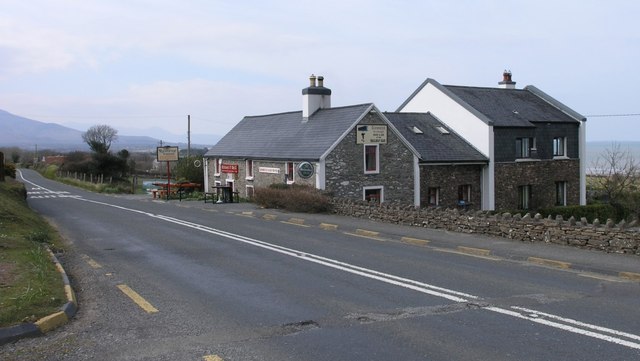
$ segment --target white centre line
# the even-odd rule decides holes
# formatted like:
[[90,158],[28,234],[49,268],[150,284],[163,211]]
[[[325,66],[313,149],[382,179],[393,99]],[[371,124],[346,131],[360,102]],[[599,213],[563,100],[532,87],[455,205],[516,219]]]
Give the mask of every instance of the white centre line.
[[[483,299],[478,296],[425,283],[393,275],[305,252],[273,244],[176,218],[147,212],[103,202],[79,198],[73,199],[111,207],[148,216],[157,219],[197,230],[265,249],[302,260],[386,283],[460,303],[477,303]],[[546,313],[516,306],[512,306],[508,309],[484,305],[481,309],[524,320],[566,331],[594,338],[635,349],[640,349],[640,336]],[[33,185],[37,185],[25,179],[25,181]]]

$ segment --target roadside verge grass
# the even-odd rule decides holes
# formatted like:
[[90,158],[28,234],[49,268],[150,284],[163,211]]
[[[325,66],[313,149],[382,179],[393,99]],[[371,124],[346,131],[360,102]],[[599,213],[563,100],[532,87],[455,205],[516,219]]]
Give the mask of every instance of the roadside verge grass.
[[0,182],[0,327],[10,326],[24,322],[31,322],[58,311],[66,301],[62,279],[48,253],[47,246],[54,248],[61,243],[58,233],[41,217],[28,207],[26,200],[26,192],[24,185],[8,178],[6,182]]

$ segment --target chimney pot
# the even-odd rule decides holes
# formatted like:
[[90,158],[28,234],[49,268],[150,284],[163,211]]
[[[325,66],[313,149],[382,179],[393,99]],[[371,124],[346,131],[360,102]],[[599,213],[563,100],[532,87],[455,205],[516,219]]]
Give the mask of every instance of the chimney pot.
[[317,78],[318,82],[318,86],[321,87],[323,87],[323,83],[324,77],[322,76],[318,76]]
[[515,86],[516,82],[512,81],[512,74],[510,70],[504,70],[503,75],[503,79],[502,81],[498,83],[500,88],[507,89],[515,89]]
[[310,87],[316,87],[316,76],[312,74],[309,79],[310,81]]

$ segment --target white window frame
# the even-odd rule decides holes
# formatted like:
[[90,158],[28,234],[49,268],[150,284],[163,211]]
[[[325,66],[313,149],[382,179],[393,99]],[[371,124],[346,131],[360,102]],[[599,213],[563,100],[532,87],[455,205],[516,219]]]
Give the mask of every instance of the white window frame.
[[[285,176],[286,182],[287,184],[291,184],[295,183],[295,163],[293,162],[285,162]],[[289,170],[291,167],[291,173]]]
[[[380,151],[379,144],[364,144],[363,147],[363,164],[364,174],[379,174],[380,172]],[[367,148],[369,147],[375,147],[375,169],[373,170],[367,170]]]
[[[567,159],[567,138],[565,137],[554,137],[553,140],[553,155],[554,159]],[[560,146],[556,146],[558,142],[561,142]]]
[[520,185],[522,186],[518,186],[518,209],[525,210],[529,210],[531,207],[530,201],[531,201],[532,186],[530,185]]
[[[559,206],[566,206],[567,204],[567,182],[565,181],[557,181],[556,183],[555,181],[556,197],[556,205]],[[561,197],[561,202],[558,202],[559,198],[559,194]]]
[[251,181],[254,179],[253,159],[248,159],[246,160],[245,161],[245,172],[246,176],[245,179]]
[[[517,137],[516,140],[516,159],[526,159],[531,158],[531,152],[536,150],[536,137]],[[517,146],[520,142],[519,147]]]
[[215,158],[214,176],[220,176],[221,174],[221,169],[222,159],[220,158]]
[[384,202],[384,186],[366,186],[364,187],[363,188],[362,194],[362,198],[365,202],[366,200],[366,191],[371,190],[379,190],[380,192],[380,198],[379,202],[382,203]]

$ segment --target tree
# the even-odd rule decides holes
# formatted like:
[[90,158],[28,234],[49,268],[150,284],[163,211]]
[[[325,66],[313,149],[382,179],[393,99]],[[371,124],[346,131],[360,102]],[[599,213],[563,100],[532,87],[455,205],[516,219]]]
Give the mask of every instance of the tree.
[[623,150],[619,143],[612,143],[612,146],[599,155],[593,166],[594,183],[597,191],[601,192],[608,200],[611,203],[620,203],[628,194],[637,190],[638,177],[640,174],[640,165],[628,149]]
[[89,128],[86,132],[82,134],[82,138],[85,143],[87,143],[92,151],[98,154],[107,154],[111,146],[112,142],[117,139],[117,130],[107,125],[96,125]]
[[[174,173],[177,179],[188,180],[186,181],[197,183],[204,184],[204,173],[202,167],[201,168],[202,161],[200,157],[192,156],[190,157],[186,157],[179,159],[175,168]],[[200,166],[196,166],[199,164]]]

